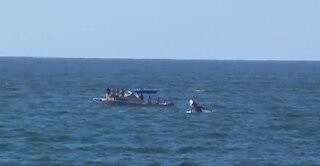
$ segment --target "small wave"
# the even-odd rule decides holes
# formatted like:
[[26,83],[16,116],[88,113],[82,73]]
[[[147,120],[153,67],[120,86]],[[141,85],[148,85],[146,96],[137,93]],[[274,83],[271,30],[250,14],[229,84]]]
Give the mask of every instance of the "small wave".
[[202,111],[204,112],[202,113],[212,113],[217,111],[213,109],[206,109]]
[[205,90],[203,89],[197,89],[194,91],[199,92],[205,92]]

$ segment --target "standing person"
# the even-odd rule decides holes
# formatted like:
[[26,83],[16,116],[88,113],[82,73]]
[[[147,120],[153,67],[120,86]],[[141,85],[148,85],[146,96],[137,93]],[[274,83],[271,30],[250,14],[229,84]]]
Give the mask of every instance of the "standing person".
[[117,93],[117,97],[120,97],[120,88],[117,88],[116,93]]
[[144,97],[142,93],[141,92],[140,97],[141,101],[144,102]]
[[111,92],[109,87],[107,87],[106,90],[106,99],[109,99],[110,98],[110,94]]
[[114,93],[115,97],[118,97],[118,88],[114,88]]
[[148,99],[148,104],[151,104],[151,96],[149,94]]
[[202,108],[204,108],[200,106],[192,99],[189,100],[190,108],[191,112],[202,112]]
[[120,89],[120,96],[123,97],[124,97],[125,93],[125,90],[124,89]]
[[117,89],[113,88],[111,90],[111,96],[113,99],[116,95],[116,90]]

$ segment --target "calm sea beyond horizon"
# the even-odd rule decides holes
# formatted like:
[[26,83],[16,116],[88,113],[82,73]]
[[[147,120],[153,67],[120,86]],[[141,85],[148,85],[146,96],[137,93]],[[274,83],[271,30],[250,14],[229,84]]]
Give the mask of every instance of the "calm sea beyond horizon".
[[[250,61],[212,60],[167,60],[115,59],[38,58],[0,57],[0,165],[220,165],[242,165],[246,166],[265,165],[320,165],[320,61]],[[93,100],[93,98],[104,97],[106,87],[117,87],[126,89],[147,88],[159,90],[157,94],[161,99],[173,102],[174,106],[159,107],[119,106],[112,106]],[[206,113],[186,114],[190,99],[194,99],[200,105],[213,112]]]

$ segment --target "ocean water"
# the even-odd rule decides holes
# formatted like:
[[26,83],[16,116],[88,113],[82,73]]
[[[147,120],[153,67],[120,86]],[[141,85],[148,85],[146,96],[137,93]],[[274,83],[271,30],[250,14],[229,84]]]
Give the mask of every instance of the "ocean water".
[[[87,59],[22,58],[0,58],[0,165],[246,165],[320,165],[320,62],[233,61],[134,60]],[[159,89],[159,96],[175,103],[175,107],[155,108],[123,107],[111,107],[92,100],[93,97],[102,97],[107,85],[123,87],[128,89],[145,87]],[[194,114],[186,114],[189,98],[193,98],[201,105],[216,111],[212,113]]]

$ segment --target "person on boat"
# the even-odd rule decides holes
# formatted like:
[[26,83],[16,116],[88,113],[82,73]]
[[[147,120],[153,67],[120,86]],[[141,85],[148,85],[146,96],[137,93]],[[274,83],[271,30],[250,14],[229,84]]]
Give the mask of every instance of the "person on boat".
[[120,97],[124,97],[125,95],[125,90],[121,88],[120,91]]
[[111,93],[110,98],[115,99],[116,95],[116,88],[111,88]]
[[142,93],[140,95],[140,99],[143,103],[144,101],[144,97]]
[[200,106],[192,99],[189,100],[190,108],[191,112],[202,112],[203,107]]
[[121,89],[119,88],[117,88],[117,97],[120,97],[121,94],[120,93]]
[[109,99],[110,97],[110,95],[111,91],[109,87],[107,87],[106,90],[106,99]]
[[148,99],[148,104],[151,104],[151,96],[149,94]]

